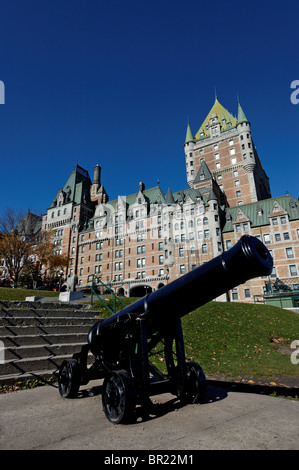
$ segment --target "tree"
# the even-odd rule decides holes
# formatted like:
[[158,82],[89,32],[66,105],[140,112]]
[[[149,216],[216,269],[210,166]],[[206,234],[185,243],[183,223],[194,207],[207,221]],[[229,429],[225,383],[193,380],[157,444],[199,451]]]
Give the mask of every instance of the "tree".
[[68,266],[68,257],[57,253],[57,247],[53,243],[53,231],[42,231],[41,217],[33,214],[28,211],[25,215],[20,211],[7,208],[0,220],[0,257],[3,261],[10,277],[14,284],[14,288],[18,285],[20,274],[23,270],[25,278],[31,277],[33,288],[37,287],[38,279],[41,279],[42,274],[46,275],[61,277],[61,271]]
[[53,236],[53,231],[42,231],[39,236],[38,242],[34,248],[35,263],[32,268],[32,273],[34,273],[37,277],[42,274],[42,270],[46,276],[46,272],[49,278],[53,278],[53,276],[60,277],[60,272],[68,266],[68,257],[57,253],[57,246],[54,245],[52,240]]
[[18,284],[19,276],[21,271],[27,264],[30,257],[35,240],[34,240],[36,232],[36,220],[34,215],[32,219],[30,212],[25,215],[21,212],[13,209],[7,208],[3,215],[0,218],[0,258],[3,260],[9,275],[13,282],[15,288]]

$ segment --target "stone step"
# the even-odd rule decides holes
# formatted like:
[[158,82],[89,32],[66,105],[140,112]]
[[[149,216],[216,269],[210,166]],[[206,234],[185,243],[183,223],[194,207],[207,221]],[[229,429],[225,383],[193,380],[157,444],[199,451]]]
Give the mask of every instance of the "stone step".
[[0,336],[0,341],[3,341],[5,348],[13,348],[25,346],[34,346],[41,345],[45,346],[61,344],[83,343],[87,341],[87,332],[69,332],[71,333],[55,334],[37,334],[6,336]]
[[5,361],[14,360],[34,358],[47,358],[51,356],[72,355],[79,352],[84,343],[68,343],[64,344],[40,345],[32,345],[16,347],[11,347],[5,348],[5,355],[4,357]]
[[[17,360],[13,359],[5,361],[5,363],[0,365],[0,383],[3,383],[4,377],[9,376],[11,378],[15,377],[15,380],[20,380],[24,374],[38,375],[38,371],[41,372],[46,372],[53,374],[60,366],[65,359],[70,359],[72,356],[72,354],[65,354],[63,355],[57,355],[46,357],[42,357],[26,358]],[[93,358],[90,356],[91,360]]]
[[79,325],[83,324],[92,326],[96,322],[96,318],[84,317],[62,317],[58,316],[56,317],[48,316],[38,317],[34,317],[22,316],[21,314],[18,316],[0,317],[0,327],[3,326],[9,327],[27,325],[33,326],[36,325],[45,325],[58,324],[62,325],[66,324],[75,325]]
[[35,335],[39,336],[42,335],[63,335],[76,332],[88,334],[90,328],[90,324],[82,325],[75,325],[67,324],[69,325],[61,324],[58,325],[54,324],[49,325],[36,325],[12,326],[14,325],[6,326],[0,326],[0,336],[3,337],[9,336],[13,337]]
[[[82,346],[86,344],[89,330],[99,319],[99,312],[88,309],[67,309],[23,308],[9,308],[2,305],[0,309],[0,340],[4,347],[4,360],[0,365],[0,384],[12,383],[32,377],[51,376],[59,367],[63,360],[72,358],[73,354],[81,351]],[[95,360],[91,353],[89,357],[90,364]]]
[[26,317],[30,318],[35,317],[62,317],[69,318],[67,317],[76,318],[95,318],[100,315],[98,311],[84,310],[75,310],[47,309],[49,310],[43,309],[5,309],[1,308],[0,311],[0,318],[13,318]]

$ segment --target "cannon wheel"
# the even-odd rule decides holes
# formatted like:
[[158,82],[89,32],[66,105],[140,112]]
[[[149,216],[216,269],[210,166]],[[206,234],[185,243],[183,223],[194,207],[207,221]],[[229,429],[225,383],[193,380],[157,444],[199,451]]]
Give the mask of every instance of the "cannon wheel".
[[59,370],[58,379],[58,386],[60,394],[63,398],[73,398],[77,397],[80,385],[80,370],[78,362],[75,358],[71,360],[65,360],[61,365]]
[[136,391],[131,374],[124,370],[114,372],[105,379],[103,385],[102,399],[103,409],[108,420],[113,423],[116,424],[128,422],[132,420],[136,404]]
[[204,373],[200,365],[192,361],[187,361],[186,364],[187,373],[186,394],[186,399],[188,403],[196,403],[201,402],[204,400],[206,389],[206,378]]

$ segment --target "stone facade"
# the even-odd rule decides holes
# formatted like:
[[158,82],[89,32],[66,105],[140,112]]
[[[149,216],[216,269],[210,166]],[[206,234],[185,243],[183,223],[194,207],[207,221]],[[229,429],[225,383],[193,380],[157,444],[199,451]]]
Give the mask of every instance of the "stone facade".
[[[91,284],[93,274],[115,292],[121,295],[140,296],[163,286],[187,272],[215,257],[235,243],[243,233],[259,236],[272,252],[275,266],[272,276],[273,281],[277,276],[285,283],[299,284],[298,273],[299,263],[299,212],[298,201],[289,195],[271,199],[269,182],[253,143],[250,126],[240,105],[237,120],[217,100],[194,138],[189,124],[184,147],[185,153],[188,188],[174,193],[170,188],[165,192],[158,186],[147,190],[142,182],[136,187],[135,193],[111,201],[101,181],[101,168],[97,164],[94,169],[93,182],[85,169],[77,165],[43,217],[43,229],[53,230],[57,252],[68,255],[70,260],[66,276],[77,276],[79,288]],[[230,300],[252,302],[264,292],[266,279],[258,278],[247,283],[228,294]]]

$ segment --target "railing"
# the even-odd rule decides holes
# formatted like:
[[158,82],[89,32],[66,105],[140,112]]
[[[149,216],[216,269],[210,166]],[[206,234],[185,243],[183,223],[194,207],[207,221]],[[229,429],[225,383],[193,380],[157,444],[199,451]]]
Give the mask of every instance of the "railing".
[[[91,305],[93,302],[93,296],[95,295],[98,299],[112,314],[116,313],[116,301],[118,301],[124,306],[126,306],[124,302],[116,295],[112,289],[101,280],[101,278],[93,274],[92,274],[88,276],[87,282],[90,282],[90,278],[92,279],[91,292]],[[113,311],[109,306],[104,300],[96,291],[96,287],[100,287],[98,286],[103,286],[113,297]]]

